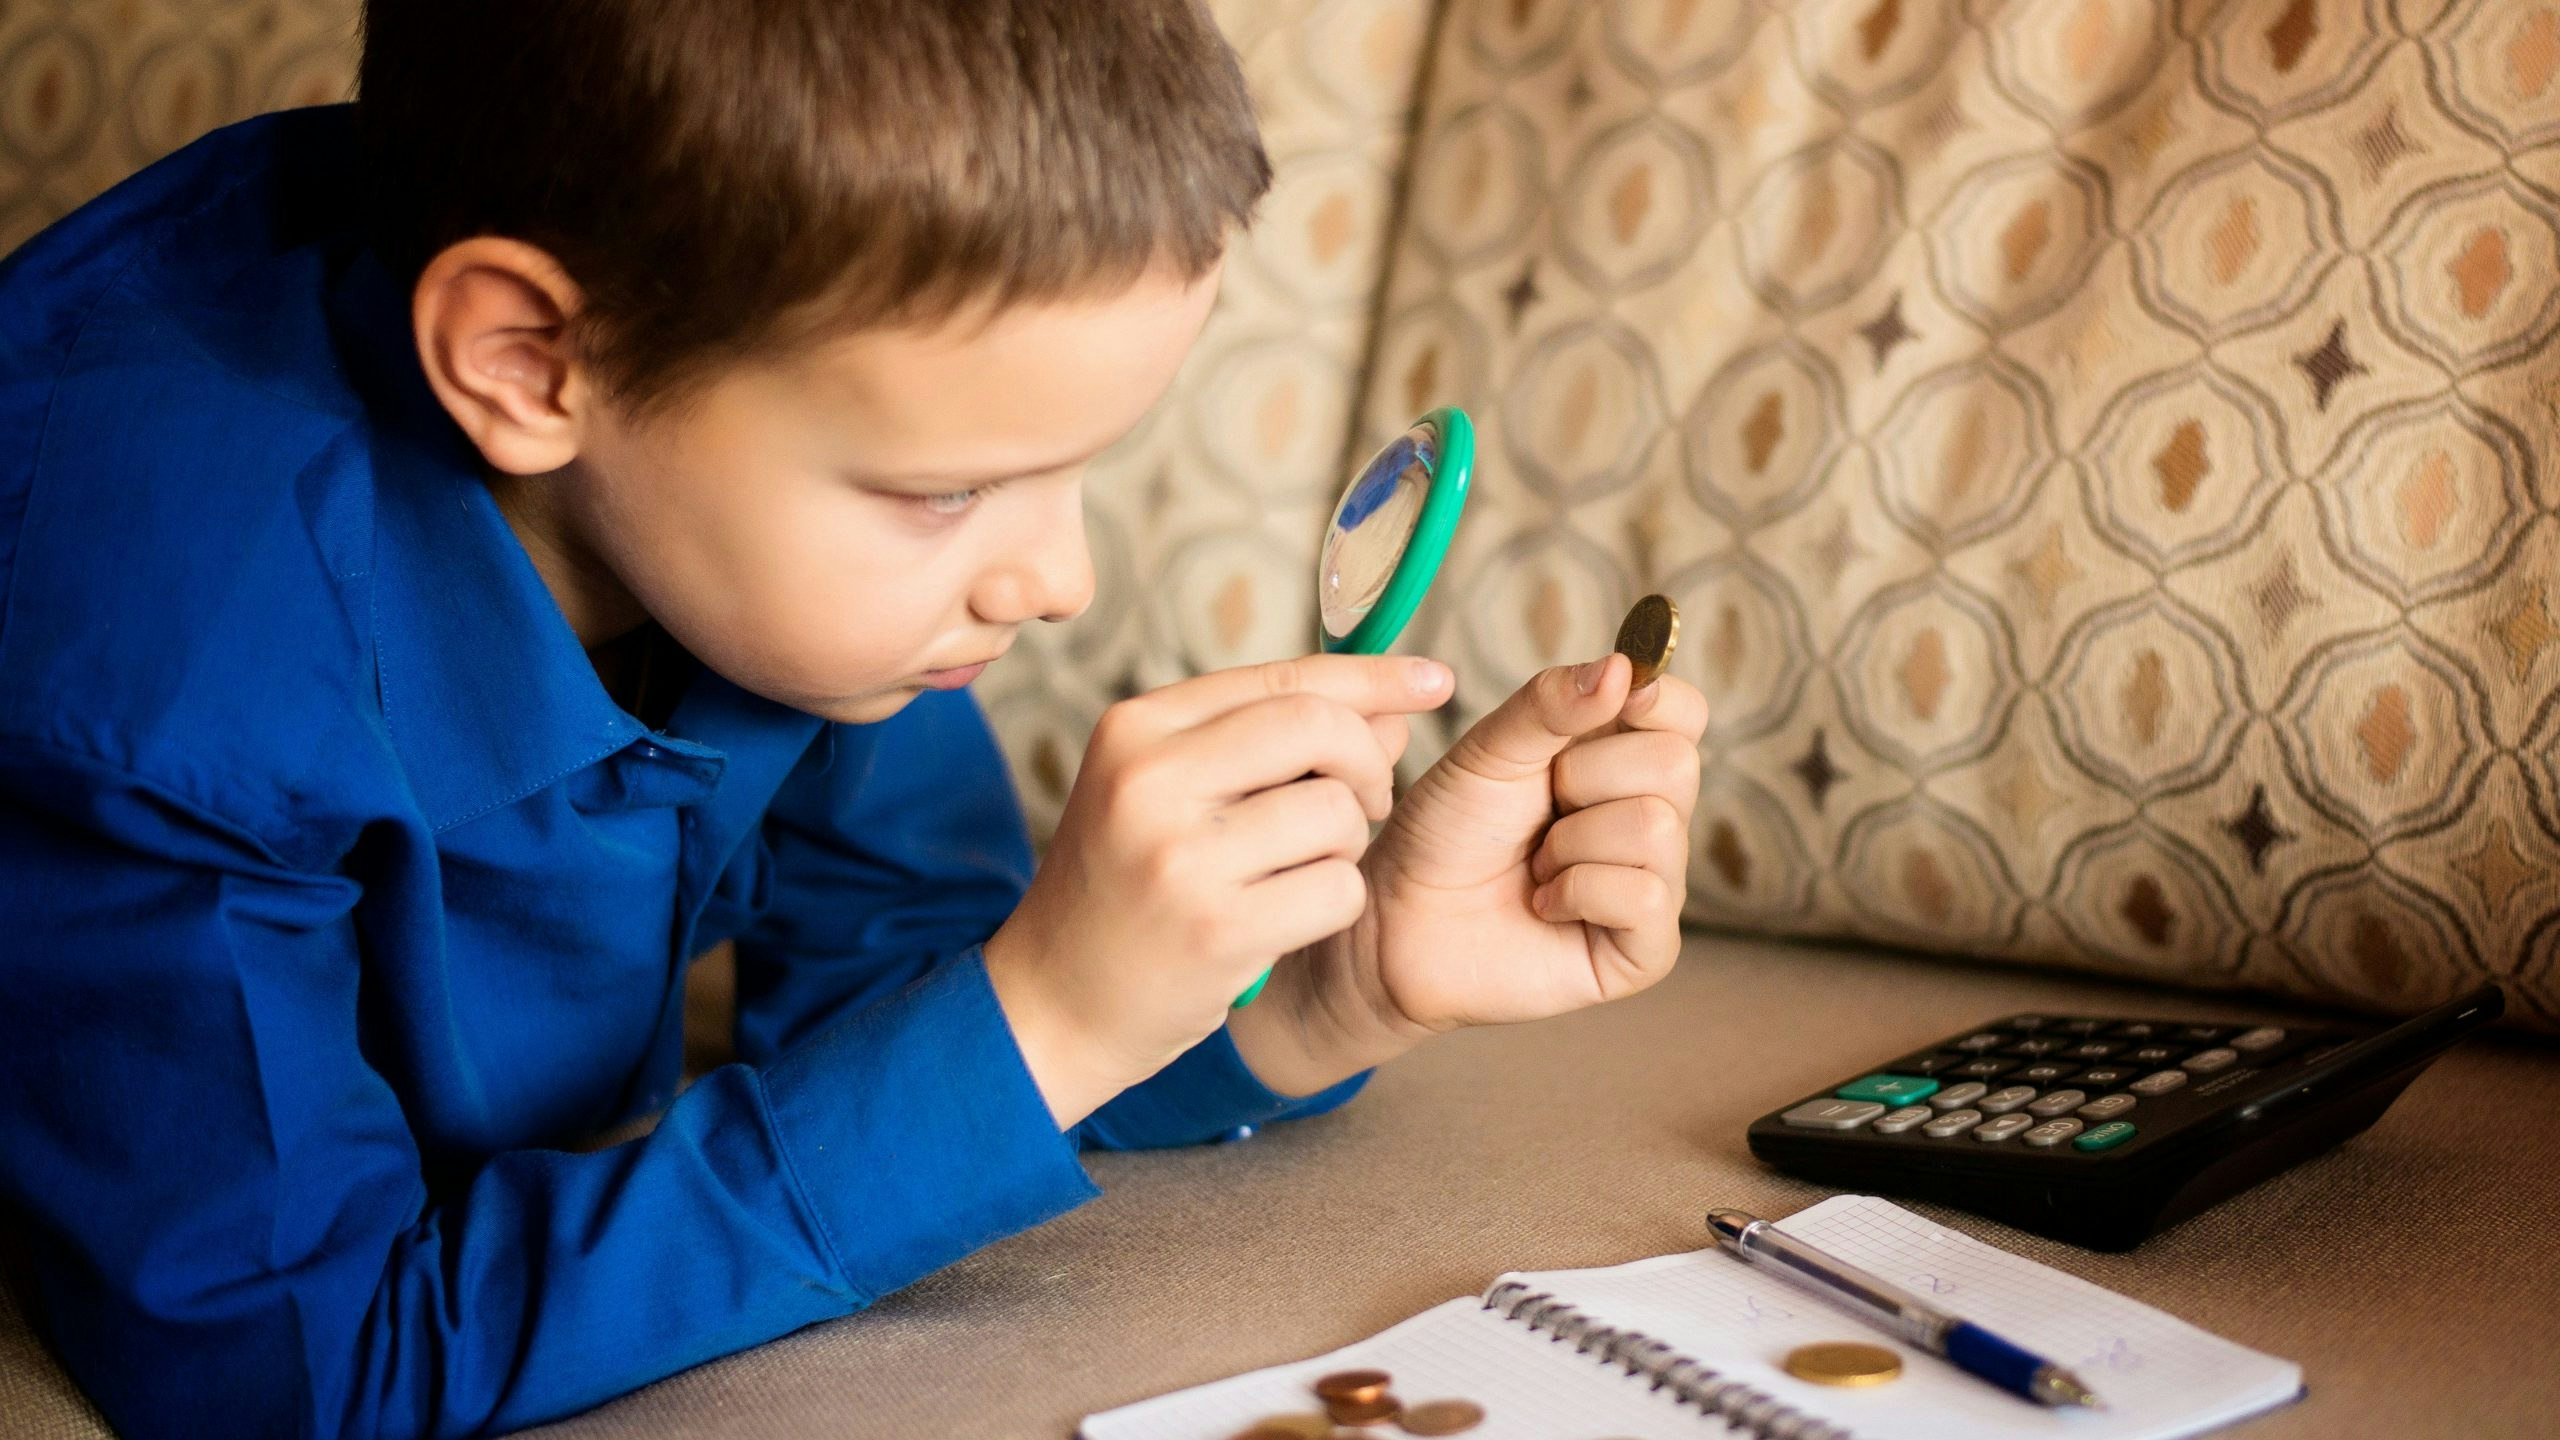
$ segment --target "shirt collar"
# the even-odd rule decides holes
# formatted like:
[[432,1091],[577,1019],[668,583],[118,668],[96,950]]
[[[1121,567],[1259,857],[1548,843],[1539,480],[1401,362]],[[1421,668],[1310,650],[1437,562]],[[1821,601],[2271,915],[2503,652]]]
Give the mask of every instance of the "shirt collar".
[[378,698],[392,742],[427,821],[440,830],[521,798],[643,739],[716,767],[722,756],[706,747],[651,732],[607,696],[575,634],[502,514],[480,472],[480,458],[435,399],[416,360],[406,295],[370,250],[350,262],[331,298],[332,318],[349,379],[369,401],[362,442],[372,476],[375,512],[373,623]]

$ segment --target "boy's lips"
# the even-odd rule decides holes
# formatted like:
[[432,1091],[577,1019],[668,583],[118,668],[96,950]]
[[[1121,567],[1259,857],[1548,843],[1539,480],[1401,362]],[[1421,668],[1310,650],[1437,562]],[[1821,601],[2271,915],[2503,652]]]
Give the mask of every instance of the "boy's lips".
[[924,671],[921,680],[926,689],[961,689],[974,681],[997,659],[1001,658],[1002,652],[995,656],[961,666]]

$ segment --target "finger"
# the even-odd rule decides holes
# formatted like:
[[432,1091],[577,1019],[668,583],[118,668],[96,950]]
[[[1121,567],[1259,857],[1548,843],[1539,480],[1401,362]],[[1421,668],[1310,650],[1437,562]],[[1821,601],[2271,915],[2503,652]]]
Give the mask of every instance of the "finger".
[[1649,870],[1618,866],[1589,864],[1570,867],[1532,893],[1532,910],[1550,922],[1580,922],[1613,932],[1620,949],[1645,969],[1664,968],[1678,951],[1677,891]]
[[1693,742],[1677,732],[1633,730],[1574,744],[1557,759],[1554,774],[1554,792],[1558,809],[1568,813],[1634,795],[1655,794],[1671,801],[1685,822],[1694,812],[1700,785],[1701,761]]
[[1393,762],[1364,717],[1345,705],[1307,692],[1259,701],[1225,713],[1166,742],[1145,763],[1183,779],[1172,782],[1215,809],[1254,792],[1295,782],[1312,773],[1334,778],[1349,786],[1370,819],[1384,819],[1393,802]]
[[1212,814],[1202,867],[1221,881],[1251,884],[1279,872],[1328,858],[1357,863],[1371,840],[1370,822],[1353,790],[1338,779],[1319,777],[1264,790],[1237,801]]
[[1542,885],[1572,865],[1597,864],[1646,869],[1676,884],[1686,871],[1686,819],[1672,802],[1660,795],[1646,794],[1612,800],[1574,812],[1555,822],[1529,862],[1533,881]]
[[1609,722],[1624,704],[1632,664],[1614,652],[1584,665],[1555,667],[1539,673],[1463,735],[1445,758],[1456,767],[1492,780],[1511,781],[1539,774],[1575,739]]
[[1366,910],[1368,895],[1366,880],[1357,864],[1328,859],[1283,872],[1245,888],[1242,918],[1251,927],[1254,949],[1278,958],[1349,929]]
[[1187,680],[1124,703],[1147,716],[1163,732],[1193,728],[1229,711],[1276,698],[1308,694],[1332,701],[1364,715],[1408,714],[1435,709],[1449,698],[1455,679],[1443,663],[1419,657],[1321,654],[1216,672]]
[[1702,693],[1685,681],[1667,674],[1630,695],[1618,718],[1629,729],[1664,731],[1680,734],[1694,745],[1702,739],[1709,717],[1709,705]]
[[1410,743],[1411,731],[1409,720],[1403,715],[1369,717],[1368,721],[1373,735],[1386,755],[1391,770],[1402,758]]

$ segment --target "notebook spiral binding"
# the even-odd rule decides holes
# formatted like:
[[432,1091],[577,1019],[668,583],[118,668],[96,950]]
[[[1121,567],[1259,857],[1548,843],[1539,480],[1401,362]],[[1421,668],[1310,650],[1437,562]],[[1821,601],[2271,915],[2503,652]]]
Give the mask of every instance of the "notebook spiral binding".
[[1744,1382],[1721,1378],[1717,1371],[1673,1350],[1668,1343],[1599,1323],[1572,1306],[1519,1280],[1499,1282],[1483,1296],[1484,1308],[1501,1311],[1505,1318],[1547,1335],[1553,1343],[1573,1342],[1579,1355],[1597,1352],[1600,1363],[1622,1365],[1628,1374],[1649,1376],[1655,1390],[1670,1389],[1679,1401],[1695,1405],[1705,1415],[1723,1418],[1729,1427],[1766,1440],[1857,1440],[1853,1433],[1813,1417]]

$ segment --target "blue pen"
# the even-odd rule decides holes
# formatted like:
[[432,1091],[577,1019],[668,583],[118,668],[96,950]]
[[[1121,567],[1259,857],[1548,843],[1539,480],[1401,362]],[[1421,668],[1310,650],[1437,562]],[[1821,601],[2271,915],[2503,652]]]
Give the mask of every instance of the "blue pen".
[[1822,1252],[1742,1211],[1714,1210],[1707,1221],[1720,1244],[1748,1261],[1769,1263],[1872,1318],[1911,1343],[1939,1355],[1965,1371],[2045,1406],[2105,1407],[2073,1373],[1999,1337],[1984,1328],[1943,1311],[1880,1278]]

